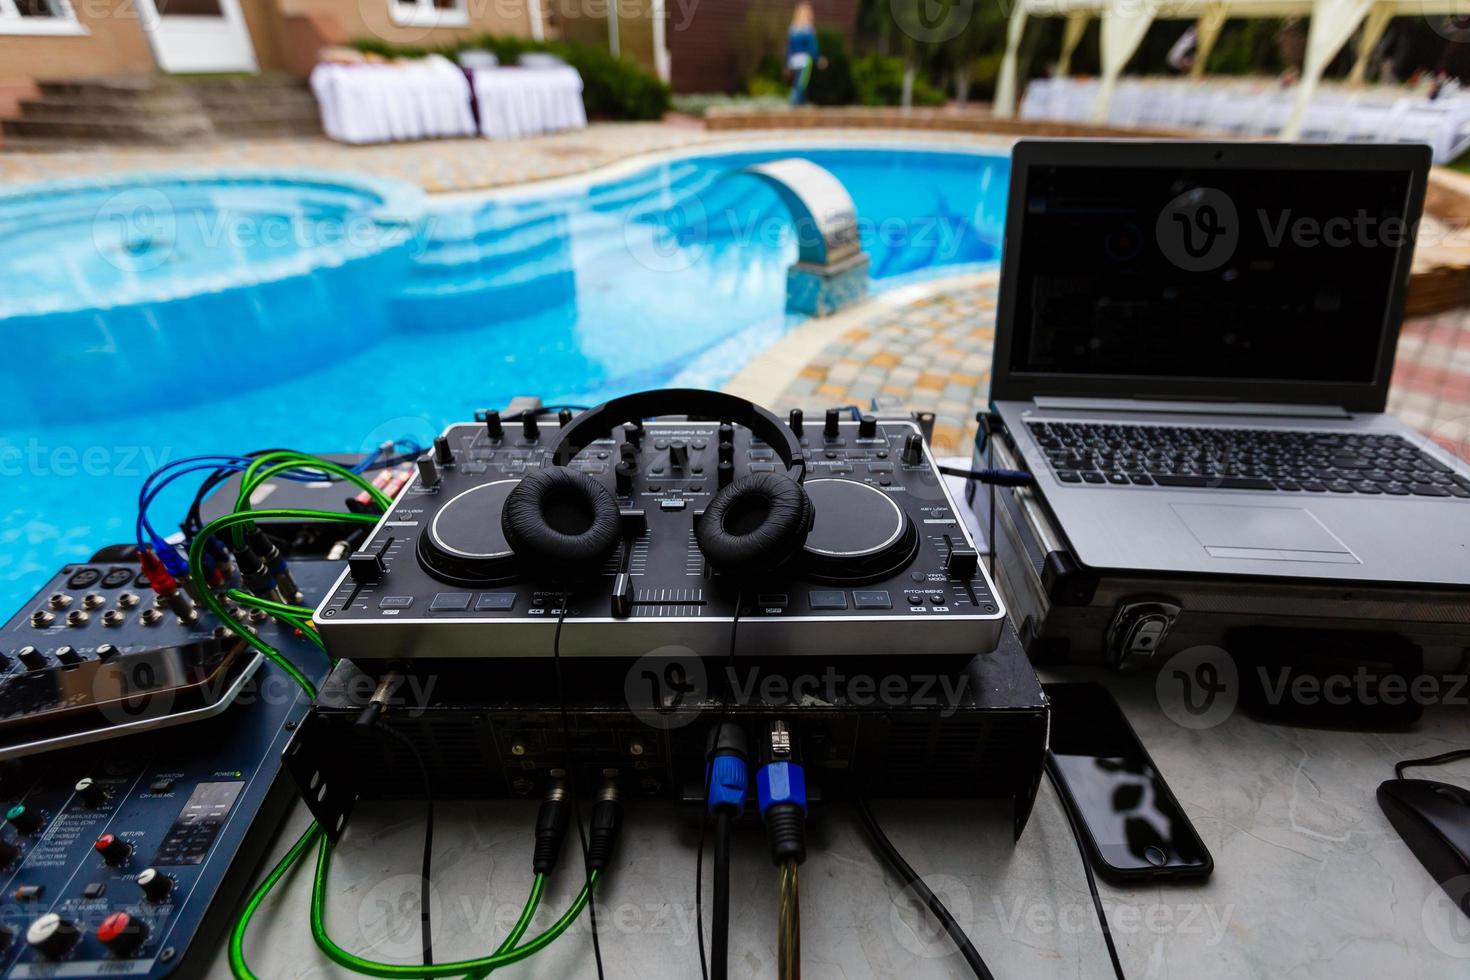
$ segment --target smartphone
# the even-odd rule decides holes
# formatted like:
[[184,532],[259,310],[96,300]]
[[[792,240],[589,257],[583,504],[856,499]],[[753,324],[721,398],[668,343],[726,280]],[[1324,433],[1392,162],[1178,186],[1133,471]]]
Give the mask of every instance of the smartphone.
[[1059,683],[1043,685],[1051,704],[1050,741],[1051,766],[1063,801],[1073,816],[1095,872],[1107,881],[1122,884],[1170,878],[1203,879],[1213,872],[1212,858],[1111,693],[1097,683]]

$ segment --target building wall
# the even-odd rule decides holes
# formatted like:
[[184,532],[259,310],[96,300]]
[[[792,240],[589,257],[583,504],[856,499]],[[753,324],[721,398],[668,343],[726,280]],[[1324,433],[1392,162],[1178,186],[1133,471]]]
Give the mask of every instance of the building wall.
[[470,22],[467,26],[454,28],[425,28],[395,24],[390,15],[388,0],[278,0],[282,15],[288,21],[294,17],[305,17],[335,24],[348,39],[374,37],[396,44],[431,47],[448,43],[456,39],[485,33],[530,36],[531,29],[528,4],[523,0],[465,0]]
[[[784,37],[795,0],[667,0],[667,45],[671,55],[672,87],[675,92],[733,92],[742,82],[742,73],[752,68],[765,48],[779,58],[784,52]],[[851,40],[856,18],[857,0],[812,0],[818,27],[840,30]]]
[[112,0],[105,4],[75,4],[78,20],[88,33],[79,35],[41,36],[0,34],[0,82],[68,79],[152,72],[155,62],[138,18],[127,0]]

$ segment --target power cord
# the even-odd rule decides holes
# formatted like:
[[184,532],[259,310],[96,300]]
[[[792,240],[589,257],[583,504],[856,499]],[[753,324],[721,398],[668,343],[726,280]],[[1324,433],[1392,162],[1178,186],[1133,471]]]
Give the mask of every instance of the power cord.
[[1117,980],[1126,980],[1125,976],[1096,884],[1090,861],[1083,845],[1081,831],[1076,817],[1061,788],[1061,778],[1052,752],[1048,749],[1045,761],[1045,769],[1054,791],[1060,801],[1082,861],[1085,877],[1110,959]]
[[798,868],[806,859],[805,825],[808,812],[804,768],[799,764],[795,737],[780,719],[771,724],[768,739],[761,743],[761,757],[766,761],[756,773],[757,800],[770,838],[772,858],[779,869],[777,968],[779,980],[800,980],[800,927],[798,885]]
[[1440,765],[1470,757],[1470,749],[1457,749],[1429,757],[1403,760],[1395,764],[1395,775],[1399,780],[1404,778],[1404,770],[1413,767],[1426,767]]
[[728,973],[729,887],[732,823],[743,813],[748,786],[747,751],[745,733],[737,723],[725,723],[711,732],[706,793],[706,814],[713,813],[716,821],[713,919],[711,927],[711,957],[710,972],[714,980],[725,980]]
[[422,780],[425,797],[425,822],[421,877],[421,923],[422,957],[424,965],[433,965],[431,909],[431,872],[434,823],[434,800],[429,772],[419,749],[410,738],[387,723],[380,721],[375,727],[408,750],[415,762]]
[[570,602],[570,594],[564,592],[560,598],[558,615],[553,641],[553,663],[564,738],[564,761],[571,792],[572,806],[575,817],[584,860],[584,870],[587,876],[587,903],[596,968],[599,980],[605,977],[600,947],[600,941],[595,904],[590,886],[593,874],[591,853],[580,804],[581,797],[578,787],[575,764],[572,755],[572,737],[569,711],[560,656],[560,638]]
[[858,798],[855,805],[871,843],[893,872],[918,896],[956,944],[959,951],[975,976],[981,980],[995,980],[973,943],[943,902],[928,886],[903,857],[880,826],[866,799]]

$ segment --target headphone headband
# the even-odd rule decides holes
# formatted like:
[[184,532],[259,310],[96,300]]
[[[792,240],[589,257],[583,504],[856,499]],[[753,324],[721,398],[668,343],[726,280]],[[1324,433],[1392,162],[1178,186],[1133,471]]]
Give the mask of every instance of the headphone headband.
[[805,476],[805,460],[799,440],[786,424],[771,412],[747,400],[726,393],[696,389],[656,389],[615,398],[580,414],[559,430],[559,438],[552,451],[553,465],[565,466],[582,450],[598,439],[608,437],[618,425],[664,415],[685,415],[692,420],[711,420],[742,425],[771,446],[796,481],[800,482]]

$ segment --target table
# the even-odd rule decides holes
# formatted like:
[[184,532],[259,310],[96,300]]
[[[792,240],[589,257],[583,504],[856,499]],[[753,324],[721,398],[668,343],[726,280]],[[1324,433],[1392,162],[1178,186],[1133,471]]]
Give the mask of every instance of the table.
[[541,67],[506,67],[491,69],[477,69],[472,72],[474,89],[480,120],[480,133],[490,139],[508,139],[586,127],[587,120],[582,99],[583,81],[575,69],[565,65],[552,65]]
[[[1153,678],[1078,667],[1043,671],[1046,680],[1097,680],[1111,688],[1214,856],[1216,871],[1208,883],[1123,890],[1098,882],[1128,978],[1299,977],[1444,980],[1470,975],[1470,922],[1453,910],[1379,810],[1373,793],[1397,761],[1470,746],[1470,716],[1463,704],[1430,707],[1414,732],[1327,731],[1266,724],[1237,712],[1213,729],[1180,728],[1160,707]],[[897,847],[954,912],[998,979],[1051,977],[1107,980],[1113,976],[1083,877],[1081,860],[1051,785],[1044,783],[1021,841],[1011,843],[1009,804],[994,802],[874,802],[874,811]],[[948,942],[874,856],[851,807],[839,804],[809,834],[809,857],[801,872],[803,974],[809,980],[965,978],[971,976]],[[601,945],[607,977],[687,980],[700,974],[694,927],[695,829],[678,820],[671,803],[630,805],[613,872],[597,896]],[[435,829],[434,902],[437,961],[480,955],[496,946],[526,898],[536,803],[439,803]],[[423,809],[418,803],[360,803],[332,865],[328,931],[349,949],[407,963],[418,957],[418,888]],[[753,826],[737,832],[732,863],[731,977],[775,977],[776,878],[764,834]],[[305,868],[258,914],[245,948],[256,974],[281,980],[347,976],[318,953],[307,928],[311,875]],[[595,976],[585,915],[566,935],[533,959],[496,973],[502,978]],[[557,915],[580,886],[573,834],[542,908]],[[1413,774],[1470,786],[1470,760]],[[273,865],[307,824],[299,806],[270,852]],[[222,952],[209,976],[230,976]]]
[[320,107],[324,132],[332,139],[357,144],[433,138],[472,136],[478,131],[470,102],[470,85],[463,70],[445,58],[436,55],[415,61],[386,64],[318,64],[311,73],[310,85]]

